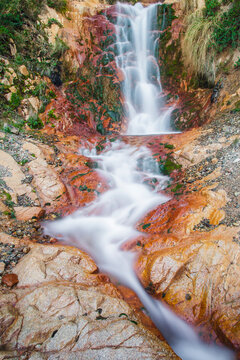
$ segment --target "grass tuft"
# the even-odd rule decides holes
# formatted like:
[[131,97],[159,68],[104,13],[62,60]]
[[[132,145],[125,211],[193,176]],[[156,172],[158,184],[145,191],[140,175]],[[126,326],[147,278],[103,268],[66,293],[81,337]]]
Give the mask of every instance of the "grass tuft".
[[199,75],[206,78],[210,84],[215,82],[215,50],[212,44],[212,36],[215,25],[217,18],[212,18],[204,17],[204,13],[203,10],[197,10],[192,14],[187,17],[187,28],[183,42],[183,54],[185,58],[186,64],[191,67],[192,70]]

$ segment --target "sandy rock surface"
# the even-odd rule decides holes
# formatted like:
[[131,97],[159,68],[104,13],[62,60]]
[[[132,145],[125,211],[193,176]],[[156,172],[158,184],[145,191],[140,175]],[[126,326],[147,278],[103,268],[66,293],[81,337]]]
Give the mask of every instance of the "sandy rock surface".
[[47,246],[35,245],[29,253],[15,267],[14,272],[18,277],[19,281],[16,287],[11,291],[2,290],[0,299],[1,311],[1,342],[5,350],[1,352],[1,359],[13,358],[17,356],[20,359],[88,359],[92,358],[101,359],[178,359],[166,343],[158,339],[144,328],[138,321],[129,305],[122,300],[117,290],[109,282],[103,281],[99,275],[95,275],[96,267],[88,257],[79,251],[58,246]]
[[23,181],[25,177],[20,167],[14,159],[8,153],[1,150],[0,151],[0,164],[2,172],[2,178],[5,182],[10,193],[15,201],[17,201],[17,196],[26,195],[31,198],[32,201],[36,201],[37,203],[37,198],[36,194],[32,192],[32,187],[27,184],[25,184],[21,181]]

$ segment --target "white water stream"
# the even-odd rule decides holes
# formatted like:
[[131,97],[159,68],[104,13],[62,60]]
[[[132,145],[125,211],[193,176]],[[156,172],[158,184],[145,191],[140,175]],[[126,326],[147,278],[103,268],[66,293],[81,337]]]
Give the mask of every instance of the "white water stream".
[[[149,211],[160,204],[166,202],[169,198],[158,192],[166,186],[168,178],[160,174],[157,163],[153,160],[149,151],[145,147],[138,148],[127,145],[119,140],[110,144],[99,156],[90,143],[88,148],[79,149],[82,154],[98,162],[101,175],[107,180],[111,189],[102,194],[92,203],[61,220],[45,223],[45,233],[55,237],[62,241],[75,246],[85,251],[92,256],[101,271],[106,273],[135,291],[152,319],[177,354],[184,360],[229,360],[233,358],[231,353],[224,349],[202,343],[192,328],[174,314],[164,305],[147,294],[138,279],[133,269],[134,254],[122,250],[122,245],[127,241],[135,238],[139,234],[135,229],[136,223]],[[161,115],[158,111],[159,105],[159,95],[161,91],[160,74],[154,55],[155,38],[151,36],[153,19],[156,14],[156,4],[144,9],[140,4],[134,6],[119,4],[119,17],[117,25],[119,54],[117,58],[118,65],[122,68],[125,74],[125,78],[123,90],[130,116],[128,134],[138,134],[161,133],[170,131],[169,119],[170,109]],[[154,179],[155,190],[150,189],[143,181],[150,178]],[[126,56],[125,49],[132,50]]]
[[160,75],[160,70],[155,56],[157,49],[159,38],[159,32],[157,28],[157,3],[144,8],[139,2],[134,6],[123,4],[118,4],[118,20],[116,26],[118,55],[115,61],[124,74],[123,91],[125,98],[125,110],[129,120],[127,135],[134,135],[159,134],[173,132],[170,125],[170,119],[173,107],[163,110],[164,105]]

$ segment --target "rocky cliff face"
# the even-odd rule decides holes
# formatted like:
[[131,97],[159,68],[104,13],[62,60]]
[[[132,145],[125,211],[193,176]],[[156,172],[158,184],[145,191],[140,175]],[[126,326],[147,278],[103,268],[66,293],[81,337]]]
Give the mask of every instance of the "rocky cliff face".
[[[40,222],[61,217],[89,203],[108,188],[108,183],[96,172],[96,164],[78,152],[79,146],[89,140],[100,154],[109,142],[114,141],[125,127],[120,86],[123,76],[114,63],[114,28],[115,8],[101,3],[70,1],[65,15],[47,7],[41,15],[42,22],[47,24],[51,18],[56,20],[47,30],[50,43],[59,47],[59,38],[66,46],[58,55],[59,61],[49,74],[43,74],[44,86],[40,74],[35,74],[25,65],[14,67],[9,59],[2,57],[4,93],[11,105],[25,121],[19,129],[6,116],[0,137],[0,250],[1,254],[0,271],[2,279],[0,304],[1,332],[1,359],[88,359],[92,358],[127,359],[178,359],[151,322],[141,310],[142,306],[128,290],[112,284],[106,276],[100,273],[92,259],[80,250],[58,244],[55,239],[43,235]],[[150,212],[137,225],[143,235],[124,246],[139,253],[136,268],[139,277],[147,291],[168,304],[177,314],[196,327],[198,332],[206,341],[219,343],[239,351],[239,275],[239,178],[239,103],[240,99],[239,68],[231,68],[228,74],[222,72],[222,86],[214,89],[199,88],[192,72],[186,70],[181,46],[184,27],[184,14],[205,5],[201,1],[174,3],[176,19],[164,31],[160,50],[165,96],[176,105],[175,124],[184,131],[180,134],[147,137],[128,137],[125,141],[138,147],[146,145],[171,179],[167,191],[172,199]],[[15,103],[13,94],[20,92],[26,97]],[[31,92],[38,87],[38,92]]]

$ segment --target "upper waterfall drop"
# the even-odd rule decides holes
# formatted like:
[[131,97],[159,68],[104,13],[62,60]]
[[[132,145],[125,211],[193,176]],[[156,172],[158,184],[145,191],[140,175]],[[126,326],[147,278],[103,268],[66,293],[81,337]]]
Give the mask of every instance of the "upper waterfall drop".
[[128,120],[127,135],[137,135],[160,134],[174,132],[170,124],[170,120],[173,107],[165,109],[162,94],[162,90],[159,65],[156,57],[159,34],[157,23],[157,13],[159,4],[153,4],[147,7],[143,7],[140,3],[133,5],[118,3],[117,5],[118,17],[116,25],[116,31],[117,41],[116,45],[117,49],[116,64],[121,69],[124,74],[124,80],[122,85],[122,89],[125,100],[125,110]]

